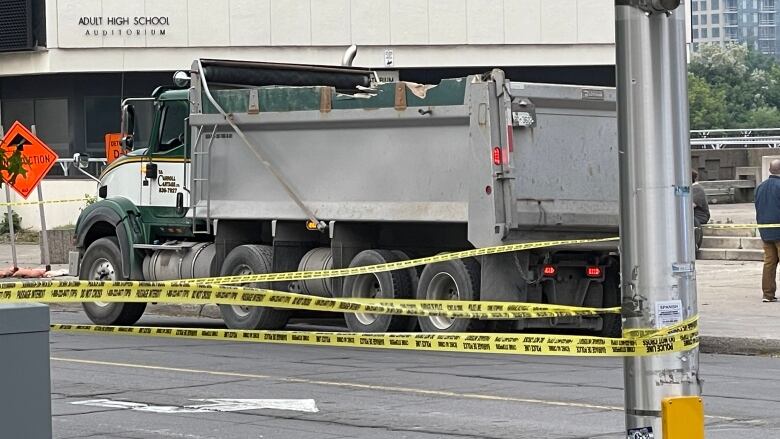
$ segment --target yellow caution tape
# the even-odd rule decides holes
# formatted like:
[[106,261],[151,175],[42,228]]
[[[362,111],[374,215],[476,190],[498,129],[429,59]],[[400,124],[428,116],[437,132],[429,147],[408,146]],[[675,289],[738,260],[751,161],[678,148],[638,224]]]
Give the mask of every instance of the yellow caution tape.
[[215,304],[253,306],[320,311],[403,315],[414,316],[443,316],[457,318],[502,319],[564,317],[575,316],[592,316],[608,313],[620,313],[620,308],[587,308],[561,305],[514,302],[469,301],[346,298],[324,298],[273,290],[213,285],[180,284],[173,286],[163,283],[128,281],[122,282],[68,281],[36,281],[30,282],[0,283],[0,303],[42,302],[47,303],[114,302],[138,302],[176,304]]
[[382,334],[335,332],[240,330],[161,327],[137,327],[53,324],[51,329],[58,332],[127,335],[241,342],[299,345],[428,351],[527,355],[609,357],[644,356],[691,350],[699,345],[698,330],[694,322],[694,329],[682,331],[678,324],[677,331],[666,335],[640,338],[611,338],[579,336],[522,334],[454,333],[391,333]]
[[433,256],[390,263],[329,270],[319,270],[261,274],[192,279],[177,281],[166,281],[165,283],[171,285],[182,283],[204,283],[221,285],[266,282],[307,280],[332,278],[392,271],[459,259],[551,247],[598,243],[604,243],[618,241],[618,237],[599,239],[561,240],[555,241],[533,242],[489,247],[450,253],[445,253]]
[[68,203],[83,202],[88,201],[88,198],[78,198],[74,199],[49,200],[37,201],[31,201],[9,202],[0,202],[0,207],[14,206],[27,205],[50,204]]
[[702,225],[703,228],[718,229],[759,229],[780,228],[780,224],[706,224]]

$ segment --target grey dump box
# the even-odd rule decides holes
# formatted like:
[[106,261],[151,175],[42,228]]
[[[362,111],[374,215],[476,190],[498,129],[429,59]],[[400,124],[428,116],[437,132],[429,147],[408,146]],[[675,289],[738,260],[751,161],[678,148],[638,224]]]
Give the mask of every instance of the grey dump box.
[[[199,74],[194,74],[190,100],[193,149],[191,215],[210,220],[307,220],[307,216],[276,177],[281,176],[319,220],[342,222],[466,223],[469,242],[477,248],[511,242],[615,235],[618,223],[618,160],[614,89],[513,82],[506,80],[500,70],[488,75],[446,80],[435,86],[400,83],[382,84],[358,93],[345,94],[331,87],[299,87],[273,86],[206,90]],[[213,103],[218,104],[253,146],[246,145]]]

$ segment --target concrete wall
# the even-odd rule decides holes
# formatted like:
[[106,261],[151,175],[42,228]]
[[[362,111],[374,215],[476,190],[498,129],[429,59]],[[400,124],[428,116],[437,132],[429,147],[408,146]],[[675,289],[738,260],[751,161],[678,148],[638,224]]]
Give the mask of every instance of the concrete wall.
[[[42,182],[44,200],[52,200],[82,198],[86,195],[96,196],[97,184],[91,180],[69,179],[49,179]],[[75,202],[77,203],[45,204],[45,210],[47,229],[75,223],[82,208],[86,206],[86,202]],[[14,211],[22,217],[22,227],[40,231],[40,216],[37,204],[33,205],[13,206]],[[32,193],[29,198],[25,200],[12,190],[11,202],[21,201],[37,201],[37,193]],[[2,207],[1,211],[4,216],[7,209]]]
[[762,157],[772,155],[777,155],[779,150],[771,148],[753,148],[749,149],[692,150],[692,167],[698,171],[702,181],[721,180],[730,180],[736,178],[736,167],[750,166],[753,167],[762,167]]

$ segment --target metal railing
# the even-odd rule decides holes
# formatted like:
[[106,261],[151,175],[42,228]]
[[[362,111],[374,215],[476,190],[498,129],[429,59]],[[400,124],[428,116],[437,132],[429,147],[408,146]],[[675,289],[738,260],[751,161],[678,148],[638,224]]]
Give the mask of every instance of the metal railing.
[[65,177],[70,176],[73,169],[91,179],[100,182],[96,175],[100,175],[103,169],[107,164],[107,158],[92,158],[86,159],[89,165],[90,171],[93,165],[96,172],[93,174],[82,168],[78,165],[79,159],[77,155],[72,158],[60,158],[55,160],[62,170]]
[[706,130],[691,130],[691,147],[694,149],[717,149],[740,148],[754,148],[763,147],[776,148],[780,147],[780,128],[753,128],[749,129],[728,129]]

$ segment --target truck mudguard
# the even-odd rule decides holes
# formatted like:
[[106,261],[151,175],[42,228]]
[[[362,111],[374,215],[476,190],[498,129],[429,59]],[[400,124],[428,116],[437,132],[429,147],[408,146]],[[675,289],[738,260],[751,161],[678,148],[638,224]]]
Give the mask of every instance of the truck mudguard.
[[[143,229],[138,221],[140,213],[137,207],[130,201],[122,198],[103,199],[86,207],[80,215],[76,225],[76,245],[83,255],[90,243],[99,238],[112,235],[117,237],[122,256],[122,271],[121,275],[123,279],[140,279],[142,261],[135,253],[132,246],[136,243],[144,242]],[[110,228],[105,227],[106,223]]]

